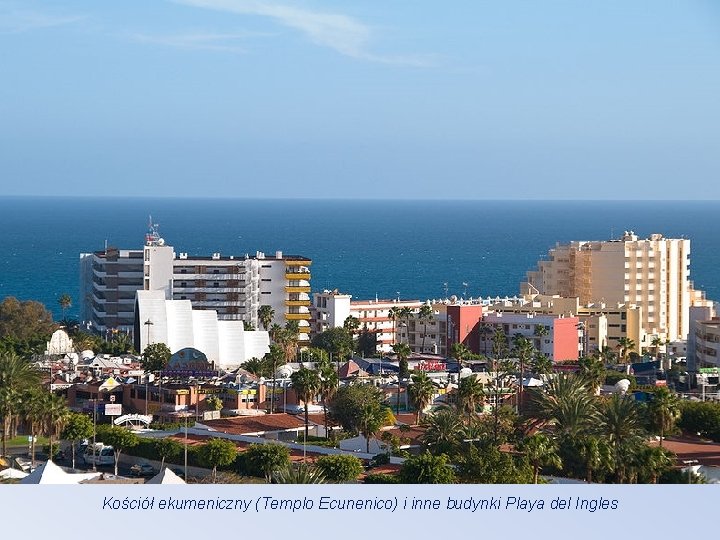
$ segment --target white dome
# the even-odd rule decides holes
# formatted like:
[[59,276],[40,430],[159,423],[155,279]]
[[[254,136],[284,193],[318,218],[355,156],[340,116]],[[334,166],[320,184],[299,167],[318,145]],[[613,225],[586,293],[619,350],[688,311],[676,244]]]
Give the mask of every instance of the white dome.
[[95,353],[91,350],[85,350],[80,353],[80,356],[83,360],[93,358],[95,357]]
[[465,378],[472,375],[472,370],[469,368],[465,367],[460,370],[459,377],[460,379]]
[[276,377],[285,379],[290,377],[291,374],[292,376],[293,370],[291,367],[287,365],[283,365],[278,368],[275,373]]

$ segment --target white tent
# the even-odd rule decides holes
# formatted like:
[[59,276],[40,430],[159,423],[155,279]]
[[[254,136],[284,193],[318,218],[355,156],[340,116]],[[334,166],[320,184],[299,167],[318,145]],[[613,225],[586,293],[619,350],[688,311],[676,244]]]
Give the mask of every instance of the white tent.
[[21,480],[20,484],[77,484],[84,480],[99,476],[100,472],[82,473],[68,473],[60,467],[51,461],[48,461],[37,468],[26,477]]
[[158,474],[147,481],[146,484],[187,484],[184,480],[178,476],[169,468],[165,467]]
[[23,479],[28,476],[28,473],[15,469],[11,468],[7,468],[7,469],[0,471],[0,479],[6,480],[9,479]]

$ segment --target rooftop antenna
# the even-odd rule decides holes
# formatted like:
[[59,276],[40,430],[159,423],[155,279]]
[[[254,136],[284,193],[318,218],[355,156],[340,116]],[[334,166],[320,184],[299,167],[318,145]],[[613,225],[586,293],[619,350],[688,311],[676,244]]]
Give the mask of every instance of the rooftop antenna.
[[468,283],[466,282],[462,282],[462,284],[464,288],[463,297],[467,297],[467,291]]
[[444,282],[443,285],[445,297],[446,298],[448,297],[448,293],[449,289],[448,286],[448,282]]

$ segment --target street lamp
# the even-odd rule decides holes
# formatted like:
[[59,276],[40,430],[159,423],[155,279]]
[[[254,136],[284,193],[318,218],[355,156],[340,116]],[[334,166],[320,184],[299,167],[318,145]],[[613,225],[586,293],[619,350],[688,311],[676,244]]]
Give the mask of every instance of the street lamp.
[[147,341],[146,346],[150,345],[150,333],[151,327],[155,324],[149,319],[143,323],[147,328]]

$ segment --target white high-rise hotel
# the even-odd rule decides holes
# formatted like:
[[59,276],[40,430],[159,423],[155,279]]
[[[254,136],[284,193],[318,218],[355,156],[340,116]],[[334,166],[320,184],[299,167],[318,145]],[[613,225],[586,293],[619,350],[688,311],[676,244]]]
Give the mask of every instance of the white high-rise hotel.
[[141,250],[121,250],[113,248],[80,255],[82,312],[82,320],[101,333],[111,330],[133,331],[136,291],[163,291],[167,300],[190,300],[193,308],[217,311],[217,320],[242,320],[259,329],[258,311],[261,305],[270,305],[274,312],[273,323],[284,326],[287,321],[297,321],[300,327],[299,341],[309,342],[310,269],[311,260],[305,257],[284,255],[280,251],[271,256],[258,252],[251,256],[223,256],[218,253],[202,257],[190,256],[186,253],[177,253],[161,239],[152,225]]
[[[648,239],[640,239],[631,231],[626,231],[621,239],[606,241],[574,241],[569,244],[559,244],[549,251],[548,259],[539,261],[537,270],[528,272],[527,277],[529,284],[542,294],[554,294],[566,297],[578,297],[581,304],[598,303],[634,305],[641,308],[643,329],[650,341],[654,335],[664,340],[686,339],[689,328],[689,312],[691,305],[705,301],[701,292],[695,291],[689,278],[690,254],[690,239],[666,239],[660,234],[652,234]],[[649,345],[637,343],[638,348]]]

